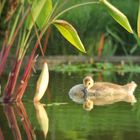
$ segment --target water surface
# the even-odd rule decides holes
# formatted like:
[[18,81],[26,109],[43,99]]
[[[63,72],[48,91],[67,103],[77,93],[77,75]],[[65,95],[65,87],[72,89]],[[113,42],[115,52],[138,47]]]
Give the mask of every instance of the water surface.
[[56,73],[51,73],[49,87],[45,95],[41,101],[42,104],[33,104],[32,100],[35,92],[35,83],[37,76],[32,77],[29,85],[24,97],[23,103],[13,104],[0,104],[0,140],[30,140],[46,140],[44,139],[51,140],[104,140],[139,140],[140,138],[140,81],[139,79],[140,75],[131,73],[128,73],[123,76],[121,76],[115,73],[109,73],[101,74],[99,73],[94,75],[94,79],[97,81],[105,81],[114,82],[120,84],[124,84],[133,80],[138,84],[135,94],[137,101],[137,103],[133,106],[128,103],[122,102],[115,103],[111,105],[101,106],[94,106],[94,109],[89,112],[83,110],[82,105],[75,103],[69,98],[68,93],[69,89],[76,84],[82,83],[82,80],[85,75],[83,74],[72,74],[72,75]]

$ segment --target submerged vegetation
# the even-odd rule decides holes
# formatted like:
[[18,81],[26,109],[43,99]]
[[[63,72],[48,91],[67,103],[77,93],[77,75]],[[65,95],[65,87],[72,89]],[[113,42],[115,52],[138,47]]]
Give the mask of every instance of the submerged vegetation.
[[[2,76],[5,70],[5,66],[7,62],[8,57],[12,54],[12,48],[14,48],[15,59],[13,61],[13,66],[9,72],[9,76],[3,92],[2,100],[5,102],[21,101],[29,81],[31,75],[33,70],[33,68],[37,58],[37,50],[39,49],[43,57],[46,50],[46,48],[49,37],[50,29],[51,26],[54,26],[66,40],[72,44],[75,48],[84,53],[86,53],[86,50],[75,28],[67,21],[62,19],[62,15],[63,15],[69,11],[79,7],[84,6],[95,4],[97,6],[101,6],[105,7],[106,11],[125,29],[130,33],[134,33],[127,17],[119,10],[109,2],[106,0],[101,0],[81,2],[75,2],[74,4],[66,6],[68,2],[61,1],[43,0],[38,0],[30,1],[26,0],[20,1],[16,0],[14,1],[9,1],[3,0],[0,4],[1,8],[0,9],[0,15],[3,27],[5,25],[3,33],[3,37],[1,41],[0,64],[0,76]],[[49,79],[48,72],[48,68],[44,67],[38,81],[39,81],[39,88],[37,82],[37,89],[41,88],[42,95],[38,94],[39,97],[38,100],[39,101],[45,92]],[[102,34],[98,51],[98,55],[100,58],[102,51],[105,34]],[[23,73],[21,71],[21,66],[27,53],[30,57],[26,66]],[[47,33],[44,44],[43,46],[42,40],[44,37],[45,33]],[[43,78],[42,74],[45,70],[45,78]],[[46,78],[46,82],[42,82],[41,81]],[[139,25],[139,14],[138,16],[138,23]],[[22,75],[19,80],[19,74]],[[137,30],[140,30],[138,25]],[[8,5],[9,9],[5,7]],[[31,51],[28,52],[29,47]],[[45,87],[44,83],[46,83]]]
[[72,73],[92,73],[99,72],[103,73],[110,72],[110,73],[112,72],[116,72],[122,75],[125,73],[131,72],[134,73],[140,73],[140,66],[136,64],[135,65],[133,64],[112,64],[108,62],[104,62],[100,63],[98,62],[94,64],[84,63],[86,64],[64,64],[55,66],[55,68],[51,69],[53,71],[67,73],[71,74]]

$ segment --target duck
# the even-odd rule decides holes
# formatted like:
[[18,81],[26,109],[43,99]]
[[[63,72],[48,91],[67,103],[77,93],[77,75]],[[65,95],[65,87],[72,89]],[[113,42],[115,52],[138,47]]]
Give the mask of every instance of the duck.
[[112,83],[106,82],[94,82],[93,78],[91,76],[87,76],[83,79],[84,91],[84,97],[88,98],[90,99],[84,99],[85,101],[83,106],[85,107],[86,106],[92,103],[89,102],[92,101],[97,105],[112,104],[112,103],[120,101],[131,102],[132,104],[136,102],[136,99],[134,95],[133,94],[137,86],[137,84],[133,81],[125,85],[120,85]]
[[69,95],[72,100],[79,103],[82,103],[84,109],[89,111],[89,110],[93,109],[94,105],[103,105],[112,104],[116,102],[123,101],[128,102],[132,104],[136,103],[136,99],[133,93],[134,93],[135,90],[137,86],[137,84],[133,81],[127,84],[123,85],[119,85],[114,83],[106,82],[94,82],[93,78],[90,76],[86,76],[83,80],[83,84],[80,84],[76,85],[70,89]]

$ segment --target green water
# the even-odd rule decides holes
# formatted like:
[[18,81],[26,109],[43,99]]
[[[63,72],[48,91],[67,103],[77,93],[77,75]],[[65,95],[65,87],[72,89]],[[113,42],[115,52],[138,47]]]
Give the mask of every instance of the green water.
[[0,140],[38,140],[95,140],[139,140],[140,138],[140,81],[139,79],[140,75],[136,74],[129,73],[122,76],[115,73],[95,74],[94,79],[97,81],[101,80],[106,81],[114,82],[120,84],[124,84],[133,80],[138,84],[135,94],[137,101],[135,105],[131,106],[129,103],[121,102],[110,105],[102,106],[95,106],[94,109],[89,112],[83,110],[82,105],[74,103],[68,96],[68,92],[71,87],[82,82],[82,80],[85,75],[83,74],[72,74],[72,75],[56,73],[51,73],[49,86],[46,94],[40,102],[45,105],[37,104],[33,105],[32,100],[34,95],[35,89],[35,82],[38,76],[33,76],[31,79],[30,84],[25,94],[23,103],[15,104],[0,104]]

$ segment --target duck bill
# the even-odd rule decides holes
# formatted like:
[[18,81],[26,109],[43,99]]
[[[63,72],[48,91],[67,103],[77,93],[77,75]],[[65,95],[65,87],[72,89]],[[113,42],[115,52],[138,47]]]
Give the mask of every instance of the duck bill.
[[84,94],[83,97],[85,101],[87,98],[87,96],[88,92],[86,88],[85,88],[82,90]]

